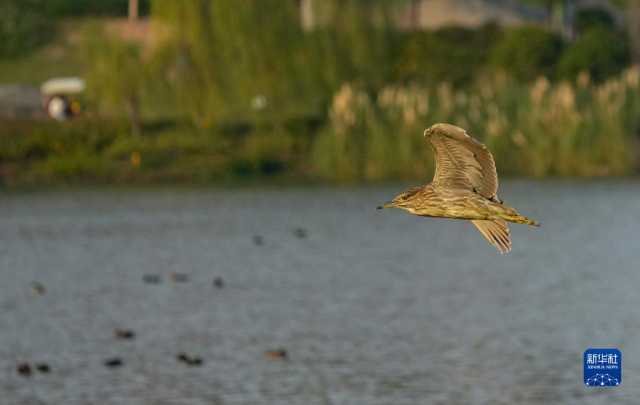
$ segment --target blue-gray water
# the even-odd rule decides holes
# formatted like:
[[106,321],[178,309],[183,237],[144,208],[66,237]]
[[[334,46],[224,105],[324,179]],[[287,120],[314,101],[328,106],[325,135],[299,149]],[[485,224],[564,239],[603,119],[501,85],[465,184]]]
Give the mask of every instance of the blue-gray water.
[[[538,229],[512,225],[513,253],[501,257],[469,223],[419,218],[395,210],[375,211],[375,206],[402,188],[316,189],[206,191],[199,190],[75,192],[4,195],[0,196],[0,405],[169,404],[605,404],[638,404],[640,393],[640,181],[600,182],[508,182],[502,186],[502,199],[544,224]],[[623,354],[623,383],[614,389],[587,389],[582,382],[582,353],[587,347],[619,347]],[[25,378],[15,372],[17,362],[48,362],[53,372]],[[189,368],[177,362],[174,356],[183,351],[203,358],[204,366]],[[138,334],[133,342],[113,339],[113,328],[131,328]],[[285,362],[266,359],[264,351],[285,347],[290,357]],[[102,361],[118,355],[126,363],[119,369],[106,369]],[[189,283],[173,283],[168,276],[174,271],[191,275]],[[151,286],[141,280],[146,273],[162,275],[163,283]],[[47,289],[44,295],[35,294],[29,285],[36,280]],[[226,283],[223,289],[214,288],[211,281],[219,275]],[[299,239],[292,231],[301,226],[309,234]],[[254,245],[253,235],[263,236],[263,246]]]

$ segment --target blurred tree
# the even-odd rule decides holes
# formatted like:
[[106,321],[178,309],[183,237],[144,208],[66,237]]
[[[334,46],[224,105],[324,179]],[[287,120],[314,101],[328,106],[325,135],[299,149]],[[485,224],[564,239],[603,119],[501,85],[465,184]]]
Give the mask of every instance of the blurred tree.
[[216,1],[202,0],[156,0],[153,5],[154,16],[171,26],[174,34],[162,52],[171,63],[168,74],[173,80],[182,106],[199,126],[207,127],[223,117],[257,114],[268,111],[274,114],[285,114],[289,110],[300,108],[305,94],[305,78],[310,77],[305,71],[313,69],[303,47],[303,37],[298,18],[298,9],[293,1],[284,3],[280,0],[220,0]]
[[630,43],[631,59],[633,63],[640,64],[640,0],[627,0],[628,4],[627,22],[627,26],[629,33]]
[[[187,0],[179,2],[167,0],[155,0],[153,15],[169,24],[175,34],[168,46],[173,52],[173,63],[167,74],[174,79],[182,105],[199,125],[206,126],[223,117],[280,117],[292,114],[324,112],[331,97],[344,82],[357,81],[373,92],[391,79],[394,57],[397,53],[396,34],[390,22],[390,7],[408,0],[327,0],[317,1],[247,0],[240,2],[233,0]],[[302,25],[305,20],[313,28],[304,33]]]
[[147,76],[146,72],[147,68],[142,59],[140,45],[105,36],[94,27],[86,35],[85,51],[88,64],[85,76],[88,84],[89,94],[101,109],[114,114],[125,113],[128,117],[133,135],[140,135],[142,131],[141,104],[142,93]]
[[370,91],[379,88],[390,79],[393,67],[392,61],[397,48],[397,36],[392,23],[392,7],[407,2],[406,0],[325,0],[314,2],[318,13],[326,22],[311,35],[315,41],[311,43],[311,48],[323,62],[315,67],[326,86],[334,93],[346,81],[358,81]]
[[398,47],[399,54],[396,58],[393,76],[394,81],[404,82],[415,81],[429,85],[436,85],[442,82],[448,82],[457,87],[470,85],[483,69],[489,56],[489,51],[502,35],[501,29],[496,24],[487,24],[478,29],[472,29],[460,27],[448,27],[433,31],[419,31],[404,33],[400,36]]
[[564,45],[562,39],[558,35],[541,28],[533,27],[519,27],[507,31],[492,51],[490,58],[490,65],[503,70],[522,81],[531,81],[542,75],[550,77],[554,74],[557,62],[562,52]]
[[45,4],[45,0],[2,0],[0,3],[0,56],[9,57],[15,56],[26,53],[45,42],[52,37],[52,26],[47,18],[43,8]]
[[611,31],[616,29],[614,20],[607,10],[600,8],[587,8],[577,11],[575,19],[575,27],[578,34],[581,34],[594,27],[601,27]]
[[619,33],[610,31],[600,26],[596,26],[585,33],[563,54],[558,66],[559,76],[563,78],[571,79],[575,78],[577,74],[583,71],[590,73],[591,77],[594,81],[602,81],[609,77],[622,71],[629,61],[629,55],[626,37]]

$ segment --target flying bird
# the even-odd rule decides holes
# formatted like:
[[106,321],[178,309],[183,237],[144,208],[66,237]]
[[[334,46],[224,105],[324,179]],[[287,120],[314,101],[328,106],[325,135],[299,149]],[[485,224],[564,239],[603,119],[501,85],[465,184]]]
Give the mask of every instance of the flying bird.
[[450,124],[440,123],[432,126],[424,132],[424,136],[429,140],[435,154],[435,171],[433,181],[427,185],[410,188],[378,208],[400,208],[418,216],[435,217],[470,220],[489,243],[496,247],[501,254],[507,254],[511,249],[512,245],[507,222],[539,226],[537,222],[519,214],[515,209],[504,204],[497,196],[498,182],[495,163],[492,155],[485,145],[468,135],[464,129]]

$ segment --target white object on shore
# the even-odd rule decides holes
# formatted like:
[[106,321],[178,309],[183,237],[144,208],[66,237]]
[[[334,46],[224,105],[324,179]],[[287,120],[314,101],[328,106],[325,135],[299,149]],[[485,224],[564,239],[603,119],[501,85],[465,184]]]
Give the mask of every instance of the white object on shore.
[[49,102],[47,106],[47,112],[50,117],[56,120],[61,121],[66,121],[69,117],[68,109],[68,105],[67,101],[63,98],[58,96],[54,96]]
[[41,85],[41,93],[46,96],[77,94],[84,92],[86,85],[83,79],[76,77],[69,77],[67,78],[56,78],[48,80]]

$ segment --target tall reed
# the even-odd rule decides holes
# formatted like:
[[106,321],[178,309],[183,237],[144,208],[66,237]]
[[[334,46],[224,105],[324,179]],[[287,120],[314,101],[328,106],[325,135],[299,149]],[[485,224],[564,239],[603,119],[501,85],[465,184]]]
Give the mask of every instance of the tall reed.
[[637,137],[640,127],[640,68],[634,66],[617,77],[600,84],[594,84],[586,73],[580,75],[575,83],[565,82],[551,83],[542,77],[530,84],[522,84],[500,75],[488,77],[466,91],[456,90],[444,83],[432,89],[412,85],[386,86],[374,95],[353,84],[345,84],[334,96],[329,115],[330,123],[315,142],[313,155],[316,171],[322,177],[345,181],[425,178],[432,173],[431,151],[421,136],[424,128],[436,122],[449,122],[463,127],[486,144],[492,150],[501,173],[538,177],[547,176],[598,176],[627,174],[633,170]]

